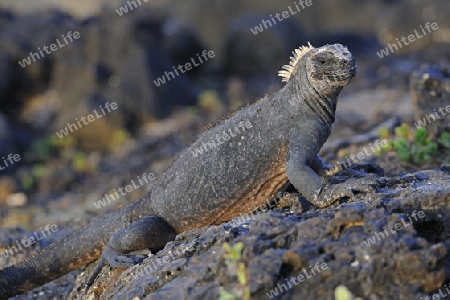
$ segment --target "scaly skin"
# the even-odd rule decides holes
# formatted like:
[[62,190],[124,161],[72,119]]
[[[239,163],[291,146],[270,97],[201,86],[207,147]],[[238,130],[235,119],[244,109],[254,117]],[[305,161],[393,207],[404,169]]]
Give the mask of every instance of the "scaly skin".
[[[270,198],[289,180],[309,201],[321,207],[328,205],[343,196],[352,196],[352,189],[367,190],[367,187],[353,187],[343,184],[329,186],[321,176],[329,167],[316,155],[330,134],[338,96],[343,86],[347,85],[356,73],[356,67],[352,56],[346,47],[336,44],[317,48],[302,48],[302,56],[291,69],[289,81],[281,90],[243,109],[228,119],[221,122],[204,134],[179,156],[163,177],[145,197],[127,207],[100,218],[40,252],[26,261],[0,271],[0,298],[3,299],[35,288],[97,259],[104,250],[98,265],[87,285],[92,283],[104,263],[108,262],[113,266],[130,266],[136,262],[120,255],[135,250],[147,248],[154,250],[160,249],[177,234],[190,229],[221,223],[243,214],[251,212]],[[194,150],[205,146],[203,155]]]

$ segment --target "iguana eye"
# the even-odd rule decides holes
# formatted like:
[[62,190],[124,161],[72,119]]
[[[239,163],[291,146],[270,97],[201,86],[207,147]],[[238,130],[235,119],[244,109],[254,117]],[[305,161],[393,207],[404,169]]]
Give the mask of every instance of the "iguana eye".
[[329,62],[335,56],[331,53],[327,52],[321,52],[316,55],[316,61],[322,66]]

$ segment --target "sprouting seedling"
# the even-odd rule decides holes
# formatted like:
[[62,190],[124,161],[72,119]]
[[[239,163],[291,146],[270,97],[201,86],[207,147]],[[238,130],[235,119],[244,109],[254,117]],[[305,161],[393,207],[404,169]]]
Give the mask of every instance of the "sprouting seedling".
[[230,270],[234,272],[237,278],[240,285],[238,289],[236,289],[231,292],[226,291],[223,289],[221,289],[220,294],[220,300],[233,300],[242,299],[246,300],[250,299],[250,291],[248,286],[248,282],[247,273],[245,265],[241,260],[241,254],[244,247],[243,243],[239,242],[232,246],[227,243],[223,243],[222,247],[226,252],[221,256],[225,259],[225,263]]

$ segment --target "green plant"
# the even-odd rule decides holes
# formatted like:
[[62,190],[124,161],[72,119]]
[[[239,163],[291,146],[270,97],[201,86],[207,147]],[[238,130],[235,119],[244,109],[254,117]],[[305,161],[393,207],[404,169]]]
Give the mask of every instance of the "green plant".
[[382,139],[388,139],[389,137],[389,129],[384,127],[383,127],[379,129],[379,137]]
[[37,164],[33,166],[32,169],[31,173],[34,178],[39,179],[40,179],[45,175],[46,171],[45,165]]
[[48,175],[48,168],[47,170],[44,164],[36,164],[31,167],[31,169],[23,169],[19,170],[18,174],[18,178],[21,185],[24,191],[29,192],[36,186],[37,182],[45,176]]
[[450,147],[450,133],[448,132],[443,132],[438,140],[437,140],[439,144],[445,148],[449,149]]
[[72,161],[72,165],[75,171],[78,172],[83,172],[88,170],[89,166],[88,161],[86,155],[82,152],[76,152],[73,154]]
[[220,100],[219,94],[216,91],[212,90],[206,90],[202,92],[201,92],[197,100],[198,106],[208,112],[213,113],[217,113],[221,111],[222,109],[222,104]]
[[31,191],[35,184],[35,180],[33,176],[27,172],[21,171],[19,171],[18,175],[19,181],[23,189],[27,192]]
[[226,252],[222,255],[225,259],[225,263],[228,267],[231,272],[235,274],[237,278],[240,285],[238,289],[235,289],[231,292],[226,291],[223,289],[220,290],[220,300],[234,300],[241,299],[246,300],[250,299],[250,291],[248,285],[248,279],[245,264],[241,260],[241,255],[244,245],[240,242],[231,247],[228,243],[223,243],[222,247]]
[[54,152],[55,148],[50,137],[46,137],[37,140],[32,144],[29,150],[25,154],[25,160],[28,162],[43,162],[47,160],[51,157]]
[[44,162],[48,160],[53,157],[58,156],[60,152],[74,147],[74,139],[70,136],[66,136],[61,139],[54,135],[50,135],[45,137],[37,139],[38,140],[34,141],[30,148],[24,155],[25,161],[28,162]]
[[73,148],[75,145],[75,140],[72,135],[65,136],[62,138],[60,138],[55,135],[51,135],[50,138],[50,143],[55,147],[62,150],[70,148]]
[[113,146],[117,146],[122,144],[130,138],[130,134],[125,130],[124,129],[120,129],[113,132],[112,140],[112,144]]
[[30,165],[30,169],[27,171],[22,171],[17,174],[22,187],[25,191],[30,192],[38,183],[43,177],[48,176],[52,173],[52,160],[59,160],[68,161],[76,172],[86,172],[93,168],[89,164],[86,154],[82,152],[74,150],[75,142],[74,138],[70,136],[66,136],[61,139],[55,135],[49,135],[45,137],[37,139],[24,154],[24,161]]
[[359,297],[355,298],[352,294],[348,289],[348,288],[342,285],[339,285],[335,290],[335,300],[361,300],[363,299]]
[[402,124],[401,126],[394,128],[395,136],[389,140],[388,138],[389,134],[388,129],[380,129],[380,138],[388,139],[388,143],[388,146],[381,152],[388,151],[392,151],[397,152],[399,159],[403,161],[419,164],[432,160],[438,150],[439,146],[446,148],[450,148],[450,133],[444,132],[437,141],[433,141],[429,136],[425,128],[421,127],[416,130],[411,129],[407,124]]

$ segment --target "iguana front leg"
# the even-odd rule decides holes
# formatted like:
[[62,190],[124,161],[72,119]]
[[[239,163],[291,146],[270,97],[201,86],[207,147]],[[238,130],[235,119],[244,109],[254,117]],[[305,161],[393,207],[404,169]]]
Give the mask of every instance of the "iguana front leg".
[[[326,165],[320,157],[316,155],[309,154],[314,151],[307,143],[303,143],[303,138],[299,137],[291,142],[286,157],[286,170],[288,178],[297,190],[312,203],[320,207],[325,207],[343,197],[354,197],[354,191],[363,192],[374,192],[372,185],[377,185],[376,179],[371,179],[363,181],[357,181],[350,179],[342,183],[336,184],[331,184],[318,174],[323,175],[331,167]],[[313,159],[309,159],[312,155]]]

